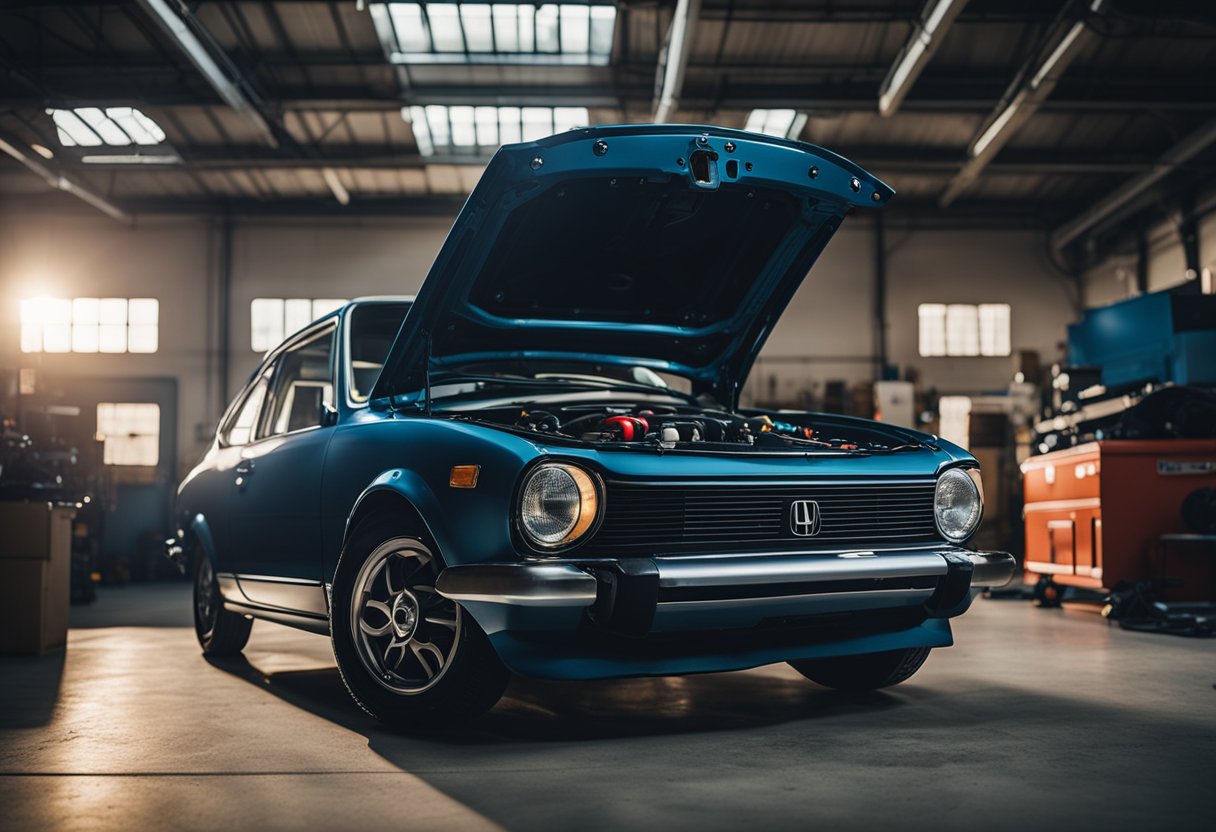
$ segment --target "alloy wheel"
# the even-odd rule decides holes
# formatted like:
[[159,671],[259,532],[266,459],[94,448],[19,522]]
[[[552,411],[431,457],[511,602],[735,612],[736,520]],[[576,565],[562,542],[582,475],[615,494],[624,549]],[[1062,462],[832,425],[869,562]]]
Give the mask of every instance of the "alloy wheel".
[[460,640],[463,614],[456,603],[438,594],[434,587],[437,569],[433,554],[418,541],[410,538],[398,538],[385,542],[375,549],[362,566],[354,584],[349,625],[360,661],[368,672],[380,685],[397,694],[406,695],[421,693],[439,682],[450,666]]

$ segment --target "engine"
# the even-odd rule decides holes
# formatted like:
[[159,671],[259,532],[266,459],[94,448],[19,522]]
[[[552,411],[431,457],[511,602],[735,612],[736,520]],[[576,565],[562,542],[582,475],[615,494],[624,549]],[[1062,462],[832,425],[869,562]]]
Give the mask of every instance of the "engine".
[[854,441],[822,435],[814,427],[778,420],[766,415],[747,416],[721,411],[657,406],[617,407],[596,406],[586,409],[571,407],[558,411],[526,408],[519,411],[514,427],[519,430],[596,443],[644,443],[670,447],[687,444],[791,448],[795,446],[856,450],[860,446]]

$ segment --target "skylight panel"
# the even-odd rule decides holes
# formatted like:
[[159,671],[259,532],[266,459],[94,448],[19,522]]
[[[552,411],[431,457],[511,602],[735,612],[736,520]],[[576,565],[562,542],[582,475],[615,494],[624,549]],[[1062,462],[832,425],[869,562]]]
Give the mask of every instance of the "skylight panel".
[[438,152],[473,153],[492,150],[502,144],[536,140],[589,123],[588,110],[582,107],[515,107],[426,105],[402,109],[403,118],[411,123],[421,156],[432,156]]
[[462,2],[458,0],[439,0],[425,3],[378,3],[371,6],[373,21],[389,59],[395,62],[477,62],[607,64],[612,50],[617,13],[614,5],[603,0],[530,4]]
[[151,146],[163,143],[166,137],[162,129],[151,119],[139,110],[131,107],[119,107],[103,108],[86,107],[71,110],[47,109],[56,127],[61,145],[67,147],[96,147],[100,146],[125,147],[132,145]]
[[782,138],[797,138],[801,133],[807,119],[806,115],[791,109],[755,109],[749,114],[745,126],[746,131]]

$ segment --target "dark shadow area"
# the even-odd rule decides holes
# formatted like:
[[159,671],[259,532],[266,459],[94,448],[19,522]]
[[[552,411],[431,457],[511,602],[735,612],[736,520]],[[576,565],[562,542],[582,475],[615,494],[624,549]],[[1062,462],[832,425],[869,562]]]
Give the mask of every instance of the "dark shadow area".
[[[1216,725],[1196,714],[1147,710],[1133,698],[1122,707],[1044,682],[1041,693],[979,677],[944,685],[913,685],[858,696],[836,693],[797,679],[750,673],[578,682],[516,680],[496,709],[467,726],[425,733],[394,733],[357,709],[334,668],[266,674],[243,658],[210,663],[294,705],[366,737],[371,751],[508,829],[568,828],[575,817],[581,829],[609,829],[660,824],[669,829],[715,829],[750,812],[764,829],[805,829],[814,817],[844,829],[874,828],[879,821],[910,829],[961,829],[987,815],[992,829],[1073,829],[1101,821],[1104,829],[1181,828],[1209,815],[1211,762],[1216,756]],[[932,809],[944,800],[950,814],[937,817]]]
[[42,727],[49,724],[59,698],[66,656],[65,649],[60,649],[41,657],[0,657],[0,730]]
[[188,580],[178,580],[114,586],[98,587],[97,600],[87,605],[71,606],[69,626],[75,629],[88,629],[110,627],[193,627],[191,597],[192,585]]
[[588,741],[762,728],[799,720],[823,718],[850,712],[871,712],[900,706],[900,699],[882,691],[850,696],[820,688],[809,682],[738,673],[571,682],[515,678],[496,708],[467,725],[397,733],[362,712],[350,697],[336,668],[262,673],[243,656],[223,659],[207,658],[212,665],[256,685],[291,704],[367,736],[375,749],[384,753],[377,741],[421,742],[452,745],[491,745],[506,743]]

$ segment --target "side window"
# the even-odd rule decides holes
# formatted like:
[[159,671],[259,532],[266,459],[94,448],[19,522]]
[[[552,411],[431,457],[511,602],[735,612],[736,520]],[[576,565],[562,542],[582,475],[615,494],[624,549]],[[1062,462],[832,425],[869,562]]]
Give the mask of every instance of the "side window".
[[336,329],[330,328],[323,334],[284,352],[278,360],[266,416],[263,421],[260,436],[273,436],[322,425],[323,406],[333,404],[332,359]]
[[227,427],[222,437],[224,443],[230,446],[247,444],[251,440],[259,411],[265,396],[268,385],[269,371],[266,371],[258,380],[245,399],[239,410]]

